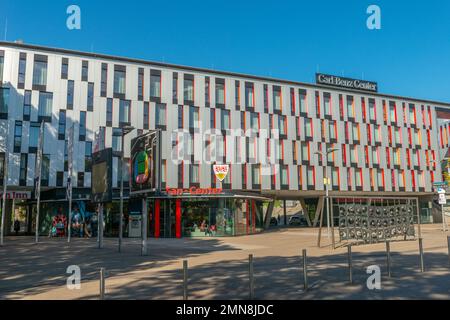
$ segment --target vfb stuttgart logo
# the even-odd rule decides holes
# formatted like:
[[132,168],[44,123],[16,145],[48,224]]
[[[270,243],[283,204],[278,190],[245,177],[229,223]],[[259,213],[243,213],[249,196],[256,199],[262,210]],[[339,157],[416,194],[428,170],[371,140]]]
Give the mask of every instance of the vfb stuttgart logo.
[[225,179],[228,174],[229,170],[229,165],[214,165],[213,168],[215,174],[218,180],[221,182]]

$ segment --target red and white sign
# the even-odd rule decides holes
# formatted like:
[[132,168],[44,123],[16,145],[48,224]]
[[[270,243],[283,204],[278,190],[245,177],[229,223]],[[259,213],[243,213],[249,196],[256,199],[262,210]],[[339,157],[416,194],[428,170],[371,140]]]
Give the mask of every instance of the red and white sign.
[[229,170],[229,165],[214,165],[213,168],[215,174],[218,180],[221,182],[225,179],[228,174]]
[[167,194],[173,196],[180,196],[185,194],[196,195],[209,195],[222,194],[223,190],[219,188],[201,188],[193,187],[186,189],[188,188],[168,188],[167,186],[166,190]]

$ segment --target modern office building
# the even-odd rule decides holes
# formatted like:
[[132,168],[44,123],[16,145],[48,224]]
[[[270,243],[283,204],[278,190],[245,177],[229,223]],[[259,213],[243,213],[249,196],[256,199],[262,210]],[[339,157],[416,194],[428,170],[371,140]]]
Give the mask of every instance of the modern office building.
[[[450,116],[450,104],[378,93],[375,85],[362,81],[356,86],[342,79],[333,83],[326,77],[315,83],[305,83],[191,67],[18,43],[0,42],[0,130],[2,138],[2,169],[5,164],[5,142],[8,149],[8,190],[7,219],[9,227],[15,215],[22,214],[26,231],[33,232],[36,202],[32,197],[40,122],[45,122],[42,176],[42,234],[47,232],[53,216],[67,214],[66,187],[68,165],[67,142],[69,128],[74,124],[75,134],[74,173],[72,180],[77,211],[96,211],[90,202],[91,164],[95,133],[103,126],[105,146],[114,148],[113,175],[114,198],[118,201],[120,180],[118,169],[121,151],[122,127],[130,125],[137,129],[125,136],[125,158],[129,159],[131,139],[147,131],[161,129],[162,135],[161,194],[148,195],[149,211],[149,235],[159,237],[202,236],[208,224],[215,235],[233,235],[254,233],[263,230],[270,215],[270,202],[274,199],[302,200],[305,204],[321,205],[325,192],[325,177],[329,177],[331,194],[351,197],[366,196],[419,197],[424,222],[432,209],[433,183],[442,179],[441,162],[448,150],[450,130],[445,122]],[[118,202],[114,201],[108,208],[109,234],[117,234]],[[213,169],[214,164],[230,165],[223,183],[219,181]],[[140,212],[140,202],[126,202],[126,215]],[[129,177],[127,169],[123,178],[127,191]]]

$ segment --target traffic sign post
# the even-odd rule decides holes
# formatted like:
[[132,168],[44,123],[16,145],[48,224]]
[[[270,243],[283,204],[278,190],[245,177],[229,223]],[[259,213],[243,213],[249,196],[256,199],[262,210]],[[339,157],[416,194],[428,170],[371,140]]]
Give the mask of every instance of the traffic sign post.
[[442,221],[443,227],[443,231],[446,232],[447,230],[447,225],[446,218],[444,212],[444,205],[447,204],[446,196],[446,192],[444,188],[440,187],[437,188],[438,196],[439,197],[438,199],[439,203],[441,206]]

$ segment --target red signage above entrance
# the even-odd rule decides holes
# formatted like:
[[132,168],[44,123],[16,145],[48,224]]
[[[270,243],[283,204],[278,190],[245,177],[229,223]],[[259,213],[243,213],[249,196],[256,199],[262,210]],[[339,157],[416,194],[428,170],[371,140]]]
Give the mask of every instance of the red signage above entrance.
[[178,196],[186,194],[195,195],[210,195],[221,194],[223,193],[223,189],[219,188],[202,188],[192,187],[187,189],[185,188],[166,188],[166,191],[169,195],[174,196]]

